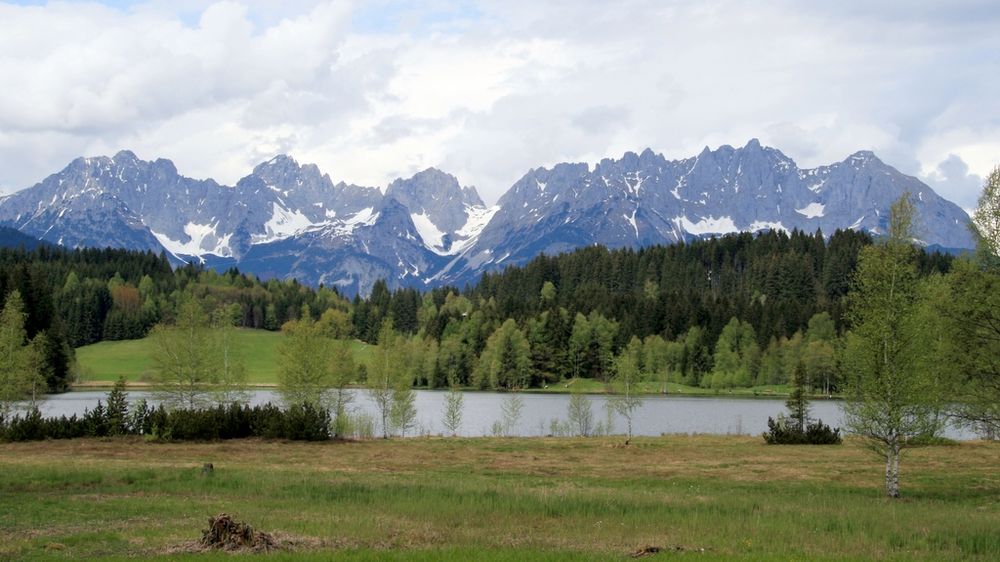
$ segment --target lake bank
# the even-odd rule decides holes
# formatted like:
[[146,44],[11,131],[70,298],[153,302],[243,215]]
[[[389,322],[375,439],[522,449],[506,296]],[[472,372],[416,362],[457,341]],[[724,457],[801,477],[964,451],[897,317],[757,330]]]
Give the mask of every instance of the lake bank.
[[[671,394],[644,396],[633,417],[635,435],[656,436],[666,434],[758,435],[767,430],[767,419],[785,413],[785,401],[781,398],[726,396],[689,396]],[[521,415],[514,423],[504,425],[504,433],[513,436],[565,435],[570,395],[565,393],[521,393],[522,406]],[[464,404],[463,418],[459,431],[460,435],[471,437],[495,434],[494,424],[504,421],[504,403],[512,394],[483,391],[463,392]],[[435,435],[445,433],[443,421],[444,404],[447,392],[439,391],[417,390],[415,396],[416,420],[408,435]],[[105,391],[80,391],[51,396],[39,407],[44,416],[79,415],[106,399]],[[612,397],[598,394],[586,394],[592,415],[591,430],[600,433],[621,433],[625,431],[625,423],[620,416],[612,416],[609,423],[607,404]],[[811,404],[811,417],[821,419],[833,427],[843,427],[842,400],[817,400]],[[353,412],[378,419],[377,409],[368,392],[355,388],[351,393],[353,400],[350,407]],[[272,389],[256,389],[249,394],[250,404],[280,403],[280,396]],[[155,404],[160,395],[145,388],[128,391],[130,401],[143,399]],[[974,439],[977,435],[962,428],[950,427],[943,434],[950,439]]]

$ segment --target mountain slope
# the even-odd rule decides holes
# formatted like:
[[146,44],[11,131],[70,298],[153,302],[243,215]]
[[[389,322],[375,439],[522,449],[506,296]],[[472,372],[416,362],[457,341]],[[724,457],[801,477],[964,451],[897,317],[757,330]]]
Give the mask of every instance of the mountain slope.
[[499,210],[475,243],[450,262],[436,277],[435,282],[461,283],[510,264],[522,264],[540,253],[550,254],[597,243],[613,248],[665,244],[709,235],[770,229],[834,232],[838,228],[863,229],[877,234],[885,232],[889,205],[907,191],[913,195],[917,207],[920,242],[954,248],[969,248],[973,243],[966,227],[968,217],[962,209],[940,197],[927,185],[888,166],[870,152],[859,152],[838,163],[813,169],[799,169],[792,160],[776,149],[763,147],[754,139],[741,148],[723,146],[713,152],[706,147],[697,157],[670,161],[648,149],[639,154],[628,152],[619,160],[604,159],[591,170],[586,164],[563,164],[528,171],[499,201]]
[[38,184],[0,200],[0,223],[41,239],[66,246],[107,246],[170,252],[178,261],[196,259],[216,268],[235,266],[263,277],[296,278],[305,283],[335,285],[349,293],[368,291],[376,279],[386,278],[392,286],[472,282],[483,272],[526,262],[541,253],[553,254],[596,243],[613,248],[669,243],[728,232],[773,229],[833,232],[846,227],[884,234],[889,205],[907,190],[915,197],[920,243],[950,248],[971,248],[966,213],[917,179],[897,172],[870,152],[857,152],[840,163],[803,170],[781,152],[752,140],[742,147],[723,146],[686,159],[670,160],[648,149],[590,165],[570,162],[529,170],[491,208],[485,205],[473,187],[462,187],[456,177],[432,168],[388,184],[384,195],[378,188],[335,183],[317,167],[280,155],[260,164],[232,187],[180,175],[170,160],[143,161],[127,150],[110,157],[80,158]]

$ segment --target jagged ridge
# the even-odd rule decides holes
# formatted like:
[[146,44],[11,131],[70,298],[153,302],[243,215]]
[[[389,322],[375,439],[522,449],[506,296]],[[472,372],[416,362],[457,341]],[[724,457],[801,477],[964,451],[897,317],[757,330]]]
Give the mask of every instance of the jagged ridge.
[[838,164],[803,170],[778,150],[760,145],[756,138],[738,149],[727,145],[683,160],[669,160],[649,149],[595,164],[571,163],[529,170],[492,208],[485,205],[473,187],[462,187],[454,176],[432,168],[389,184],[384,195],[378,188],[335,183],[312,164],[302,165],[284,154],[260,164],[232,187],[181,176],[169,160],[144,161],[125,150],[112,157],[80,158],[34,186],[0,200],[0,223],[41,239],[68,246],[108,246],[169,252],[179,260],[198,259],[219,267],[234,265],[265,277],[297,278],[306,283],[336,285],[349,293],[366,292],[379,277],[395,285],[458,284],[475,280],[482,272],[525,262],[542,252],[551,254],[596,243],[614,247],[639,247],[737,231],[776,229],[832,232],[838,228],[863,229],[877,234],[885,231],[888,206],[906,190],[915,196],[921,242],[949,248],[971,248],[966,213],[914,177],[902,174],[867,151],[857,152]]

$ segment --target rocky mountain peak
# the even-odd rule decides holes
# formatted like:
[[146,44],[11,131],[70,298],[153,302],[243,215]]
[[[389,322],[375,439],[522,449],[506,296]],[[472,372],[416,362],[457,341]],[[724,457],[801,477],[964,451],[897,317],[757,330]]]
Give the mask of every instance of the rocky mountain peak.
[[400,178],[393,181],[388,187],[386,192],[387,196],[395,198],[415,212],[419,212],[423,209],[436,206],[439,202],[456,201],[470,205],[484,205],[474,187],[462,187],[454,176],[432,167],[419,172],[407,179]]
[[130,150],[120,150],[113,156],[111,160],[115,165],[124,166],[130,165],[134,166],[139,164],[140,160],[135,153]]
[[460,245],[476,234],[482,225],[475,224],[475,217],[480,217],[486,208],[474,187],[461,187],[456,177],[434,168],[428,168],[407,179],[396,179],[386,189],[386,199],[397,201],[409,210],[412,221],[428,249],[442,255],[455,252]]
[[526,262],[541,253],[553,254],[592,244],[614,247],[638,247],[742,231],[801,229],[829,233],[841,227],[883,233],[889,206],[905,191],[914,195],[920,242],[951,248],[971,247],[966,214],[917,179],[899,172],[868,151],[858,151],[840,162],[805,170],[781,152],[751,139],[740,147],[725,145],[684,159],[670,160],[648,148],[595,163],[561,163],[529,170],[500,198],[497,206],[486,208],[474,187],[463,187],[456,177],[433,167],[391,182],[384,195],[378,188],[335,183],[314,164],[301,164],[287,154],[260,163],[233,187],[182,176],[170,160],[145,161],[126,149],[110,157],[79,158],[34,186],[0,199],[0,224],[63,246],[108,246],[169,252],[180,259],[201,259],[221,267],[234,266],[267,277],[297,277],[308,284],[325,283],[364,293],[379,278],[387,278],[393,286],[469,283],[486,271]]

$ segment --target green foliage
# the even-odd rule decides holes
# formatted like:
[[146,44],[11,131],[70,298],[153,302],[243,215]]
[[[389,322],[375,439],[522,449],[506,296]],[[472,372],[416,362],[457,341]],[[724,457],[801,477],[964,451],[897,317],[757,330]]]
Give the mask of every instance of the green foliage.
[[949,391],[953,399],[953,414],[985,437],[1000,438],[1000,274],[974,267],[973,263],[961,262],[943,282],[942,293],[933,299],[932,329],[941,336],[936,365],[943,367],[940,376],[950,383]]
[[578,377],[594,378],[605,382],[609,380],[611,374],[614,355],[614,343],[619,331],[619,324],[606,318],[595,310],[587,317],[579,313],[575,317],[571,334],[569,340],[569,352],[571,361],[573,365],[573,376]]
[[407,370],[406,342],[394,329],[391,316],[383,322],[378,338],[378,345],[367,368],[367,385],[368,391],[379,413],[383,438],[388,438],[397,428],[406,431],[412,423],[410,408],[412,404],[412,392],[408,389],[412,383]]
[[756,338],[752,326],[748,323],[740,322],[737,318],[733,318],[722,331],[715,349],[713,373],[708,385],[702,384],[714,388],[744,387],[751,386],[756,377],[759,366],[760,353],[757,347]]
[[842,439],[839,428],[832,429],[820,420],[809,422],[802,428],[797,427],[795,423],[789,423],[789,418],[780,415],[777,420],[769,417],[767,424],[769,430],[762,435],[766,443],[771,444],[802,445],[838,445],[842,443]]
[[790,429],[795,431],[804,432],[806,428],[809,417],[808,397],[809,385],[805,365],[801,362],[797,364],[793,373],[792,382],[792,391],[786,403],[791,423]]
[[627,439],[631,440],[633,433],[633,412],[642,405],[642,401],[636,394],[637,386],[641,379],[641,374],[644,344],[634,336],[620,356],[615,360],[615,372],[612,382],[612,388],[616,394],[610,399],[609,408],[626,419]]
[[595,429],[594,420],[594,416],[591,403],[585,394],[578,392],[572,392],[567,407],[567,416],[569,425],[574,434],[585,437],[592,435]]
[[39,334],[32,342],[27,342],[27,332],[25,328],[26,315],[20,292],[15,290],[8,295],[0,315],[0,416],[8,415],[17,401],[29,399],[33,402],[42,395],[46,388],[45,373],[46,364],[44,355],[45,339],[44,333]]
[[977,241],[977,259],[982,269],[1000,275],[1000,167],[995,167],[985,181],[983,192],[980,197],[970,225]]
[[277,350],[280,358],[278,377],[280,393],[285,404],[309,404],[317,408],[328,408],[331,400],[330,393],[336,388],[343,388],[356,372],[350,353],[346,351],[346,343],[327,338],[324,329],[308,315],[303,315],[301,319],[287,323],[282,330],[285,335]]
[[[122,435],[129,433],[129,424],[130,420],[129,415],[127,397],[125,391],[125,382],[124,378],[119,378],[116,382],[112,390],[107,394],[107,401],[106,416],[109,436]],[[143,420],[139,420],[140,426]]]
[[211,391],[220,384],[219,372],[216,368],[218,356],[212,344],[212,334],[208,316],[200,303],[192,298],[187,298],[180,305],[173,325],[157,325],[152,334],[152,359],[157,375],[156,381],[164,402],[172,407],[191,409],[202,407],[211,402]]
[[453,436],[456,436],[461,426],[464,407],[464,395],[457,387],[451,387],[445,396],[444,402],[442,423],[446,431]]
[[934,349],[928,328],[927,307],[922,305],[912,240],[913,206],[907,194],[893,206],[889,222],[889,237],[884,243],[864,249],[859,260],[855,288],[851,294],[852,332],[848,335],[845,355],[848,377],[846,381],[849,399],[845,406],[846,421],[852,431],[868,439],[874,449],[886,458],[886,492],[891,497],[898,497],[898,467],[900,452],[916,436],[936,433],[941,424],[938,414],[943,402],[937,379],[928,368],[928,352]]
[[531,352],[528,340],[513,320],[507,319],[489,338],[473,375],[473,384],[481,388],[489,388],[503,390],[513,390],[525,388],[529,383],[532,373]]
[[316,441],[329,439],[330,417],[326,410],[307,404],[282,409],[270,404],[251,406],[244,404],[219,405],[211,408],[166,410],[163,406],[151,411],[142,400],[132,408],[132,416],[122,416],[120,412],[130,410],[127,401],[112,407],[110,396],[108,408],[100,403],[82,417],[43,418],[36,408],[7,420],[0,419],[0,440],[15,441],[132,435],[147,435],[161,440],[204,441],[258,437],[277,439]]

